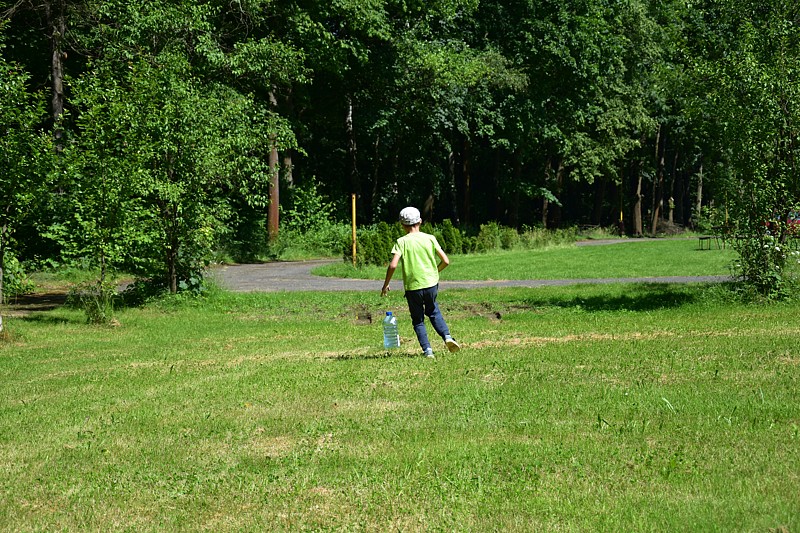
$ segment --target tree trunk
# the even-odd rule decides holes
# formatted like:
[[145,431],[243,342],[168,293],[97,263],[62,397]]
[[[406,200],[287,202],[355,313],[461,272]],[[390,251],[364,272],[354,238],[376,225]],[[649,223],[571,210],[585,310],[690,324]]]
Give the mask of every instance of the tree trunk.
[[657,176],[653,183],[653,207],[651,227],[651,235],[655,236],[657,233],[659,219],[661,218],[661,212],[663,205],[664,161],[664,149],[661,145],[665,145],[664,136],[661,135],[661,126],[659,125],[656,138],[656,150]]
[[[544,175],[544,179],[545,187],[549,189],[550,184],[553,180],[552,179],[552,158],[548,157],[546,164]],[[545,195],[542,202],[542,216],[541,220],[543,228],[548,229],[548,222],[549,200]]]
[[179,226],[177,205],[173,206],[166,204],[165,209],[165,217],[168,224],[167,235],[167,243],[166,256],[168,283],[169,289],[172,294],[177,293],[178,289],[177,261],[179,249],[179,245],[178,226]]
[[640,162],[637,169],[637,186],[635,196],[635,200],[633,212],[633,232],[635,236],[640,237],[644,234],[643,233],[642,199],[643,199],[642,193],[643,175]]
[[[564,184],[566,172],[566,168],[563,164],[563,158],[560,158],[556,174],[555,189],[554,194],[558,200],[559,199],[563,198]],[[552,227],[557,228],[561,227],[562,215],[562,206],[556,203],[552,207]]]
[[58,0],[54,2],[45,2],[44,6],[47,26],[49,33],[51,59],[50,66],[51,88],[52,92],[51,99],[51,110],[54,127],[53,135],[56,145],[56,149],[60,152],[62,148],[63,131],[59,125],[59,121],[64,111],[65,102],[63,81],[64,77],[63,70],[63,62],[67,55],[62,48],[63,39],[66,32],[65,0]]
[[[293,150],[289,149],[284,152],[282,163],[282,169],[284,181],[288,188],[292,189],[294,187],[293,170]],[[291,87],[285,91],[284,105],[287,116],[294,117],[294,101]]]
[[[274,134],[269,137],[270,148],[269,159],[270,187],[268,217],[268,236],[269,242],[274,242],[279,233],[279,212],[280,190],[280,172],[278,164],[279,160],[279,156],[277,146],[277,139]],[[273,91],[269,91],[269,96],[270,102],[273,108],[277,108],[277,100]]]
[[696,194],[695,215],[694,220],[699,221],[702,214],[702,208],[703,186],[703,164],[701,163],[699,168]]
[[284,180],[286,184],[290,189],[294,187],[293,172],[293,159],[292,150],[286,150],[282,159],[282,169]]
[[450,203],[452,207],[452,221],[457,227],[460,223],[456,178],[456,154],[451,150],[448,156],[448,174]]
[[669,215],[668,219],[670,224],[674,224],[674,213],[676,205],[674,197],[675,195],[675,185],[677,178],[677,168],[679,156],[678,150],[676,150],[673,160],[670,185],[669,211]]

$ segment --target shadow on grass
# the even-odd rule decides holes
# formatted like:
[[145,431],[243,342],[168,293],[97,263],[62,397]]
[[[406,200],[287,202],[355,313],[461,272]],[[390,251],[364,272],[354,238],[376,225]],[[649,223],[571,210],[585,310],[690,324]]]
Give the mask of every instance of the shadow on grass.
[[666,284],[639,284],[624,288],[625,292],[621,294],[572,295],[563,297],[556,296],[539,298],[533,297],[524,299],[525,304],[531,308],[546,307],[577,308],[592,312],[624,311],[637,312],[644,312],[663,309],[677,308],[698,302],[702,293],[698,292],[696,288],[690,288],[678,285]]
[[60,316],[54,316],[40,312],[35,312],[30,314],[19,317],[20,320],[37,323],[51,325],[60,325],[73,323],[78,324],[83,324],[87,321],[78,319],[71,319]]

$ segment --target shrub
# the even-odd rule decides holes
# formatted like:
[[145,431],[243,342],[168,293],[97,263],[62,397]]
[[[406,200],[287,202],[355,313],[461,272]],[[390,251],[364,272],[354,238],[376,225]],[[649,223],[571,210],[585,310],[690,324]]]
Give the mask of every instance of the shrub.
[[502,227],[500,231],[500,237],[501,245],[502,249],[506,250],[510,250],[516,248],[520,240],[519,235],[515,228],[506,227]]
[[442,247],[447,254],[458,254],[464,252],[464,239],[461,231],[453,225],[451,219],[445,219],[442,223],[441,235],[442,237],[440,243]]
[[[572,243],[577,239],[577,228],[571,228],[556,230],[548,230],[541,228],[526,228],[521,234],[513,228],[502,226],[495,222],[490,222],[481,226],[477,236],[467,235],[446,218],[440,227],[427,223],[422,225],[421,230],[434,235],[446,253],[450,254],[467,253],[480,253],[503,249],[508,250],[522,248],[538,248],[550,245]],[[390,251],[395,240],[405,234],[400,223],[390,224],[382,222],[377,225],[359,228],[357,235],[357,266],[372,265],[385,266],[390,259]],[[341,239],[340,244],[345,261],[352,262],[352,246],[351,237],[349,233]]]
[[35,288],[34,284],[27,275],[16,257],[5,253],[2,276],[3,274],[3,298],[10,297],[31,293]]
[[335,257],[339,255],[341,247],[341,243],[345,241],[349,242],[351,238],[351,229],[347,224],[330,222],[305,231],[289,227],[282,227],[277,239],[269,247],[272,255],[283,260],[301,260],[322,257]]
[[800,261],[797,251],[789,250],[786,244],[780,242],[773,236],[769,234],[763,234],[746,238],[738,239],[735,246],[740,256],[733,266],[734,275],[741,281],[745,282],[742,287],[753,289],[757,295],[770,299],[784,299],[789,297],[797,291],[800,284],[794,262]]
[[118,296],[116,284],[108,281],[98,281],[81,283],[73,287],[69,292],[67,303],[83,310],[89,323],[94,324],[109,324],[113,318],[114,303]]
[[502,236],[503,230],[500,225],[495,222],[489,222],[489,223],[481,225],[479,233],[476,239],[475,251],[481,253],[496,250],[502,248]]

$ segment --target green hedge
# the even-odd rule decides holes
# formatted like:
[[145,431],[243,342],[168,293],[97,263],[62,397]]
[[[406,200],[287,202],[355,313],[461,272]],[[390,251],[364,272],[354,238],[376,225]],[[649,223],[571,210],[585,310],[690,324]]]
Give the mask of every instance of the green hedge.
[[[485,253],[497,250],[530,249],[575,242],[577,238],[577,228],[571,228],[554,230],[526,227],[521,231],[492,222],[480,226],[477,234],[471,235],[455,226],[448,218],[439,225],[424,223],[420,230],[435,236],[445,252],[451,254]],[[391,258],[391,250],[395,241],[405,233],[400,223],[389,224],[382,222],[375,225],[363,227],[357,230],[357,247],[356,252],[357,266],[370,265],[385,266]],[[352,238],[349,234],[342,242],[343,257],[345,261],[352,262]]]

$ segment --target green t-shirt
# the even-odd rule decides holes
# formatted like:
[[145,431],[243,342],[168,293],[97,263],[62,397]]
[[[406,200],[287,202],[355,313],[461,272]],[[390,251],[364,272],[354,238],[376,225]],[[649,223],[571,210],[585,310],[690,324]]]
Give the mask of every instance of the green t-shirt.
[[399,254],[401,258],[400,264],[402,270],[404,289],[407,291],[428,288],[437,285],[439,281],[438,264],[438,258],[436,250],[441,247],[434,236],[423,232],[412,232],[398,239],[392,249],[392,255]]

